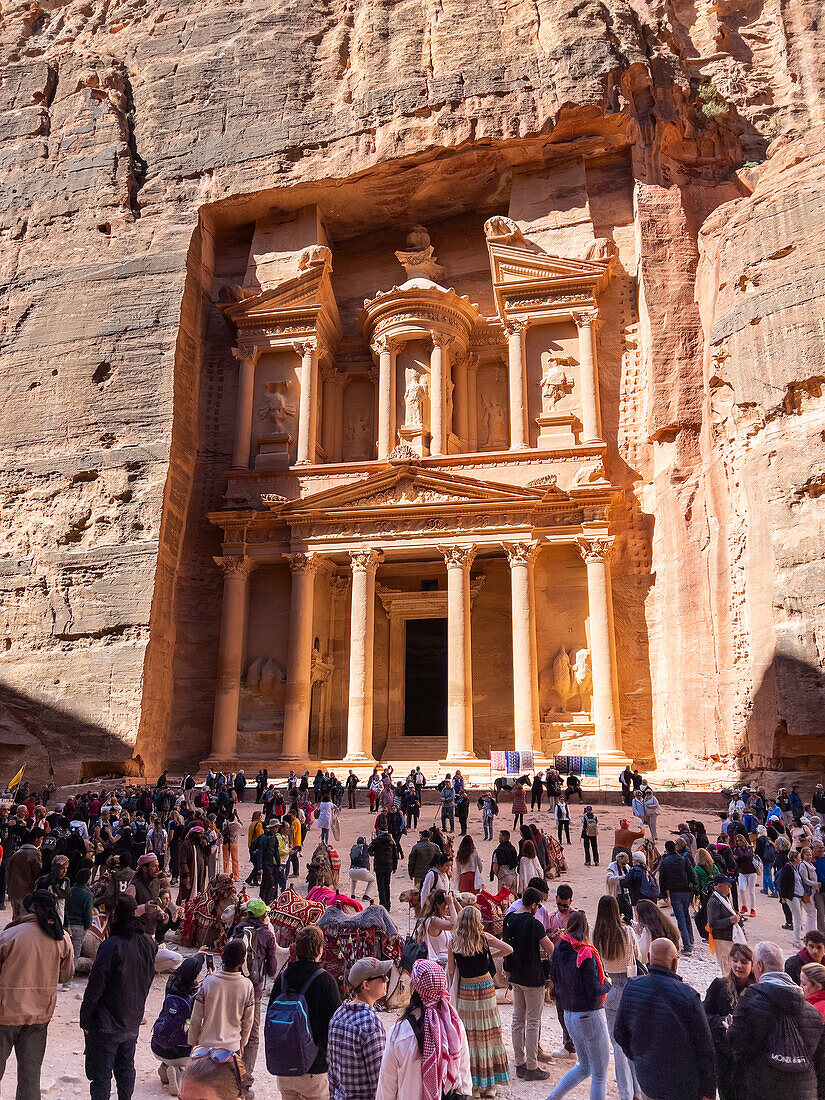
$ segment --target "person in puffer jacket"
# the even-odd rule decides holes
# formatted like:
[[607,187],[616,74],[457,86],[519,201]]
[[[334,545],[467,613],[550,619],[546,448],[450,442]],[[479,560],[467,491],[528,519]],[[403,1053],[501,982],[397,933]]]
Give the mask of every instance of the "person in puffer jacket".
[[[764,942],[757,945],[754,958],[754,973],[758,981],[744,992],[738,1001],[727,1036],[727,1048],[735,1060],[734,1071],[739,1082],[742,1100],[817,1100],[825,1095],[825,1023],[816,1009],[805,1002],[802,991],[784,971],[782,951],[775,943]],[[792,1055],[797,1035],[801,1041],[806,1064],[796,1073],[777,1067],[776,1059]],[[785,1033],[784,1044],[778,1037],[781,1033],[778,1027],[783,1018],[792,1025]]]

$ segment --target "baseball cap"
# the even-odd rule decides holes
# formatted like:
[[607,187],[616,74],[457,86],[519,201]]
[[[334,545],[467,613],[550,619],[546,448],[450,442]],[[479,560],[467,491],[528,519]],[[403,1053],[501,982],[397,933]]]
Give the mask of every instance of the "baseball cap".
[[365,980],[381,976],[388,976],[393,964],[389,961],[381,961],[373,957],[367,957],[357,960],[350,969],[347,980],[352,990],[357,990]]
[[721,874],[713,877],[710,883],[715,886],[722,884],[728,884],[732,886],[733,880],[727,876]]
[[257,917],[262,917],[268,912],[268,908],[265,902],[259,898],[252,898],[246,904],[246,912],[250,915]]

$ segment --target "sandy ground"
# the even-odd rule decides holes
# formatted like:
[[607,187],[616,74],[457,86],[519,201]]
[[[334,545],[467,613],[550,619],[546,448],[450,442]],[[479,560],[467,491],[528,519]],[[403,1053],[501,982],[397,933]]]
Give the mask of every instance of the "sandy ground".
[[[59,992],[56,1012],[51,1023],[42,1077],[43,1093],[51,1100],[61,1100],[89,1094],[84,1072],[83,1037],[77,1021],[86,979],[77,975],[73,989]],[[605,890],[605,872],[612,848],[612,830],[626,813],[617,805],[599,808],[601,867],[585,868],[581,842],[575,839],[577,803],[573,810],[573,843],[567,850],[569,871],[561,880],[573,886],[575,906],[584,908],[593,923],[598,899]],[[134,1096],[141,1099],[166,1096],[157,1073],[157,1062],[149,1049],[151,1026],[160,1011],[166,978],[158,975],[153,983],[137,1048],[137,1081]],[[561,1059],[545,1067],[552,1074],[548,1082],[531,1083],[515,1079],[510,1028],[512,1007],[501,1003],[500,1010],[505,1041],[511,1060],[512,1083],[500,1090],[500,1096],[536,1100],[546,1096],[573,1062]],[[792,954],[791,934],[780,930],[783,919],[779,903],[757,892],[757,917],[746,924],[750,944],[769,938],[781,945],[787,956]],[[702,993],[719,972],[715,960],[700,940],[692,958],[680,960],[679,974]],[[341,838],[338,848],[344,868],[349,867],[348,852],[358,835],[371,835],[374,819],[367,809],[345,810],[341,813]],[[399,894],[409,886],[405,858],[392,880],[393,916],[403,936],[408,930],[408,908],[398,901]],[[711,815],[701,811],[671,810],[665,804],[659,822],[660,847],[679,821],[691,816],[704,820],[712,839]],[[560,1046],[561,1034],[554,1007],[544,1009],[541,1046],[550,1051]],[[263,1048],[256,1067],[255,1097],[278,1098],[280,1092],[265,1068]],[[484,867],[488,870],[494,843],[481,841],[481,822],[473,804],[469,826],[480,851]],[[11,1057],[2,1084],[3,1096],[14,1097],[17,1070]],[[507,827],[513,822],[503,795],[497,826]],[[551,823],[547,811],[525,816],[549,830]],[[568,1094],[576,1100],[590,1096],[587,1081]],[[320,834],[313,828],[303,849],[311,854]],[[245,825],[250,820],[254,805],[247,803],[240,808]],[[431,824],[434,808],[425,806],[420,825]],[[611,1064],[608,1097],[618,1097]],[[417,836],[404,837],[402,845],[405,857]],[[397,1016],[391,1012],[383,1018],[388,1033]],[[3,926],[11,919],[9,910],[1,914]],[[242,862],[242,876],[249,874],[249,861]],[[342,871],[342,889],[348,889],[349,880]],[[366,803],[366,795],[359,791],[359,803]]]

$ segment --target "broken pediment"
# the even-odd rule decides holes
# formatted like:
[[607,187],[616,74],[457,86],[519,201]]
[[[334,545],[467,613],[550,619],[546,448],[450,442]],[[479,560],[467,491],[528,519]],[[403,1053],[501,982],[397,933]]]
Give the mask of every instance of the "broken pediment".
[[331,266],[326,257],[310,258],[299,274],[271,289],[251,294],[246,291],[240,300],[219,305],[225,318],[237,328],[239,344],[278,347],[298,336],[314,334],[336,347],[343,332],[330,277]]
[[610,273],[610,262],[606,260],[571,259],[538,252],[512,244],[503,242],[501,238],[488,238],[487,244],[492,278],[499,316],[504,320],[510,315],[563,310],[582,305],[595,303],[597,295],[606,284]]
[[413,465],[403,464],[381,472],[357,483],[324,491],[286,505],[275,504],[280,516],[288,521],[310,514],[331,519],[343,513],[368,512],[379,509],[448,508],[452,506],[489,509],[532,506],[543,500],[545,493],[540,489],[481,481],[463,477],[449,477]]

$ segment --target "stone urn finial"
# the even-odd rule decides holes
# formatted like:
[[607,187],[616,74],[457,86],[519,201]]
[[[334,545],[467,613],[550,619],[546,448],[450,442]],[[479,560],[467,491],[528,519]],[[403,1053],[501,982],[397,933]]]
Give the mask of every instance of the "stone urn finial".
[[406,239],[407,250],[395,252],[395,256],[404,268],[408,280],[422,278],[436,282],[444,275],[444,269],[437,263],[429,234],[425,226],[417,225],[410,230]]

